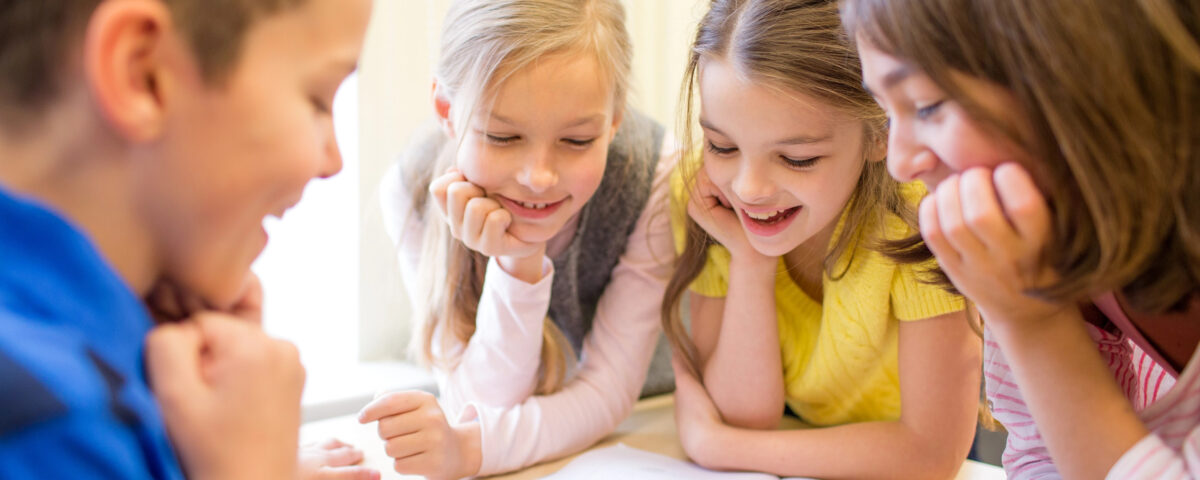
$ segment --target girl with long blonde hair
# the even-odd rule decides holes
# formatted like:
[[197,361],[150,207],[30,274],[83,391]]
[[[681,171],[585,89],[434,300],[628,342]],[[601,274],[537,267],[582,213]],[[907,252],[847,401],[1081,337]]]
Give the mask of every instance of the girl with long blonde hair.
[[[379,420],[380,435],[399,472],[445,478],[500,473],[581,450],[612,431],[629,412],[642,390],[658,335],[658,311],[672,256],[669,223],[665,213],[665,181],[674,163],[661,159],[663,128],[627,106],[632,51],[618,0],[459,0],[448,11],[433,88],[436,125],[421,133],[383,182],[386,222],[397,245],[410,296],[416,305],[413,353],[435,369],[441,402],[422,392],[399,392],[379,398],[362,412],[363,421]],[[669,376],[646,386],[646,394],[671,387]]]

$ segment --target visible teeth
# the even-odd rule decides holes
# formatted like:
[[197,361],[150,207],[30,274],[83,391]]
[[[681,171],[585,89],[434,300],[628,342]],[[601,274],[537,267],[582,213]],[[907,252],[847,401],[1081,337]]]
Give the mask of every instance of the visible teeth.
[[778,210],[771,212],[754,213],[747,211],[746,214],[751,218],[757,220],[768,220],[787,210],[785,209],[783,210]]
[[522,202],[518,201],[517,203],[526,208],[531,209],[543,209],[547,207],[548,203],[532,203]]

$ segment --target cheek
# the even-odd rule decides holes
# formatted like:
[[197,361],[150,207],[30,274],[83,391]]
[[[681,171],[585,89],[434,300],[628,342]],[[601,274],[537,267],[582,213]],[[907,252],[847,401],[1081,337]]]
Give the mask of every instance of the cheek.
[[1006,161],[1011,160],[1005,152],[1002,142],[980,129],[971,122],[961,118],[956,118],[948,122],[947,128],[941,128],[937,138],[933,143],[935,153],[952,171],[959,172],[975,167],[993,168]]
[[[464,176],[468,181],[477,185],[486,190],[497,185],[502,174],[499,161],[491,157],[495,154],[471,139],[467,139],[458,150],[454,165]],[[444,172],[435,172],[435,176],[439,175]]]
[[576,168],[572,169],[569,181],[574,195],[585,195],[589,198],[601,184],[606,167],[607,155],[607,149],[594,148],[576,162]]

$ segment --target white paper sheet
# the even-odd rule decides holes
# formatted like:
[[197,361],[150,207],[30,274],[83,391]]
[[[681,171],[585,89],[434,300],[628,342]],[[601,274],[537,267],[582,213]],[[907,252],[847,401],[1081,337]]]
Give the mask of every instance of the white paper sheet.
[[[732,472],[720,472],[704,469],[692,463],[618,444],[614,446],[590,451],[581,455],[557,472],[544,478],[556,480],[674,480],[678,479],[701,480],[778,480],[779,477],[762,473]],[[806,480],[798,478],[784,480]]]

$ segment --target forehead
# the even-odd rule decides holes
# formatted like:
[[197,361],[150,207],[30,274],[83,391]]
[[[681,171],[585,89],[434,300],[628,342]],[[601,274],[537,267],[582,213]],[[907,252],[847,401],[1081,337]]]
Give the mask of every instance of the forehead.
[[602,114],[611,114],[615,105],[615,86],[608,73],[603,71],[594,55],[582,53],[573,55],[563,54],[549,55],[528,64],[514,72],[492,89],[491,104],[492,114],[515,120],[560,122]]
[[892,88],[912,76],[921,74],[911,64],[880,49],[860,34],[857,41],[858,50],[863,73],[864,87],[872,94],[877,96]]
[[805,93],[768,84],[748,78],[726,61],[717,58],[701,62],[699,80],[701,100],[701,118],[709,126],[715,127],[725,134],[759,138],[774,141],[799,137],[827,137],[846,124],[854,125],[853,118],[827,102]]

